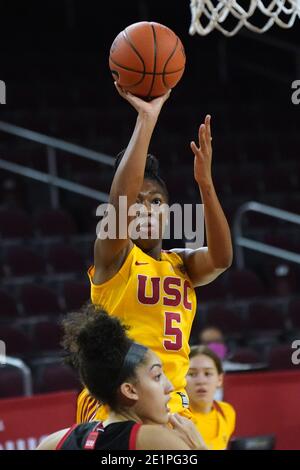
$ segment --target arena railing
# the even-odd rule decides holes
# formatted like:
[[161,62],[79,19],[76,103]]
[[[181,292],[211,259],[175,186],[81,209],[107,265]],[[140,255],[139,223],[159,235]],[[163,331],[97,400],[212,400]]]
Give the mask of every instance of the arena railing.
[[242,231],[242,221],[243,217],[247,212],[252,211],[259,213],[292,223],[300,225],[300,217],[299,215],[254,201],[250,201],[241,205],[238,209],[234,217],[233,230],[235,248],[236,264],[238,269],[244,269],[245,265],[244,248],[252,250],[269,255],[300,264],[300,254],[287,250],[275,247],[271,245],[253,240],[249,238],[244,237]]
[[17,358],[6,356],[2,360],[0,355],[0,374],[1,372],[1,368],[7,366],[5,365],[11,366],[16,368],[21,371],[23,382],[23,395],[26,396],[32,396],[33,392],[32,379],[32,374],[30,368],[21,360]]
[[26,166],[11,162],[0,157],[0,169],[24,176],[49,185],[50,193],[51,207],[56,209],[59,205],[59,197],[58,190],[59,188],[85,196],[103,202],[107,202],[109,195],[103,192],[95,190],[85,186],[57,176],[57,171],[56,150],[60,150],[90,160],[113,167],[114,163],[114,158],[108,155],[85,148],[76,144],[70,143],[60,139],[55,138],[8,123],[0,121],[0,131],[46,146],[47,151],[48,173],[42,172]]

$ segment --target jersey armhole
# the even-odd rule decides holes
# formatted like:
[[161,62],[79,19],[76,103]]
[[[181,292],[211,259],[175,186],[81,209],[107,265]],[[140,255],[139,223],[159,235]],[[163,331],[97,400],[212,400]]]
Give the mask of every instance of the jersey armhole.
[[129,440],[129,450],[136,450],[136,446],[137,434],[139,430],[142,425],[141,423],[135,423],[132,428],[130,433]]
[[77,424],[73,424],[66,433],[60,440],[57,445],[56,444],[55,450],[61,450],[62,445],[63,445],[66,440],[77,426],[78,426]]

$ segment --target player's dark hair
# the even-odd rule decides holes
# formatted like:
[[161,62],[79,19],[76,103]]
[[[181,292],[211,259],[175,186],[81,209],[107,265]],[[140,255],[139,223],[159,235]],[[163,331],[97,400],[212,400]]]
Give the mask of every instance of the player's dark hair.
[[[163,179],[159,176],[159,162],[157,158],[153,155],[152,154],[148,154],[147,156],[145,170],[144,175],[144,179],[148,179],[154,181],[158,183],[162,189],[164,194],[165,194],[167,200],[169,200],[169,195],[168,190],[166,184]],[[125,153],[126,149],[123,149],[117,156],[115,162],[114,167],[114,171],[115,173]]]
[[195,346],[191,347],[189,358],[190,359],[199,355],[203,355],[207,356],[211,359],[212,359],[215,365],[218,372],[218,374],[222,374],[224,372],[222,363],[221,359],[217,356],[217,354],[208,347],[203,345],[199,345],[201,346]]
[[[136,344],[126,334],[128,327],[122,325],[118,318],[107,314],[102,308],[88,303],[79,312],[69,313],[62,323],[64,334],[62,344],[67,354],[66,361],[78,369],[81,380],[95,398],[101,402],[108,405],[114,410],[118,409],[119,386],[126,380],[136,380],[136,369],[145,359],[146,348]],[[135,347],[140,349],[138,356],[133,356],[134,360],[128,361],[128,353]]]

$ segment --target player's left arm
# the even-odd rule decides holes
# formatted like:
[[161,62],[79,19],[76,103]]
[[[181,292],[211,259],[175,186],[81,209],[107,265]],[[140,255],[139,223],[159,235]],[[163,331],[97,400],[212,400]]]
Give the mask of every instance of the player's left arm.
[[191,249],[175,250],[182,258],[188,274],[195,287],[207,284],[214,280],[223,272],[231,266],[233,257],[233,253],[230,230],[225,216],[219,201],[213,184],[211,168],[212,162],[212,147],[211,128],[210,124],[211,118],[208,114],[205,119],[205,123],[200,125],[198,133],[199,141],[198,147],[193,140],[190,145],[194,155],[194,176],[198,185],[204,207],[205,219],[205,226],[207,246],[193,250]]

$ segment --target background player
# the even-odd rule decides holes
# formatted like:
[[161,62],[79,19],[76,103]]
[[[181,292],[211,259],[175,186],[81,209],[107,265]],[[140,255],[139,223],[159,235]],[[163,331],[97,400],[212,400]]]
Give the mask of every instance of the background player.
[[205,346],[195,346],[191,348],[190,357],[190,364],[187,376],[187,390],[190,402],[190,409],[193,415],[193,419],[207,446],[212,450],[225,450],[235,429],[235,412],[233,408],[230,404],[220,401],[215,401],[214,396],[217,388],[222,386],[223,378],[223,369],[221,359],[211,350]]
[[[150,212],[152,207],[168,202],[168,194],[165,183],[159,178],[153,166],[154,159],[147,154],[152,134],[161,110],[170,93],[148,102],[123,91],[116,85],[119,94],[135,108],[138,114],[135,128],[127,148],[117,167],[111,187],[109,203],[113,205],[118,221],[120,210],[120,196],[126,196],[128,208],[137,202],[146,206],[148,213],[141,227],[141,233],[146,233],[149,237],[131,240],[129,236],[122,238],[96,239],[94,253],[94,265],[89,271],[91,286],[91,299],[94,304],[102,305],[109,313],[120,317],[131,327],[130,334],[132,338],[152,349],[162,360],[167,376],[174,386],[170,407],[173,412],[182,412],[189,405],[185,390],[185,378],[188,368],[189,340],[190,332],[196,308],[196,297],[194,288],[211,282],[232,264],[232,248],[230,230],[214,189],[211,172],[212,149],[211,142],[210,116],[206,116],[205,121],[199,128],[199,144],[191,143],[191,148],[195,156],[194,167],[194,177],[198,184],[205,210],[207,247],[194,250],[184,249],[167,252],[162,251],[162,240],[164,229],[161,216]],[[78,400],[77,421],[85,421],[96,415],[97,406],[88,396],[87,391],[83,391]],[[98,412],[97,417],[103,419],[102,411]],[[157,237],[152,237],[151,230],[156,232]],[[128,226],[131,219],[127,218]]]
[[152,351],[128,338],[125,328],[116,317],[109,316],[106,312],[91,305],[84,308],[81,312],[71,314],[64,322],[64,347],[69,352],[72,363],[78,368],[81,379],[96,399],[108,405],[110,410],[108,418],[104,423],[96,422],[74,426],[69,429],[62,430],[49,436],[37,449],[42,450],[58,449],[69,450],[92,449],[96,450],[183,449],[201,449],[205,447],[199,434],[192,423],[184,418],[175,416],[170,419],[175,430],[164,427],[170,420],[168,404],[172,388],[163,371],[161,361]]

